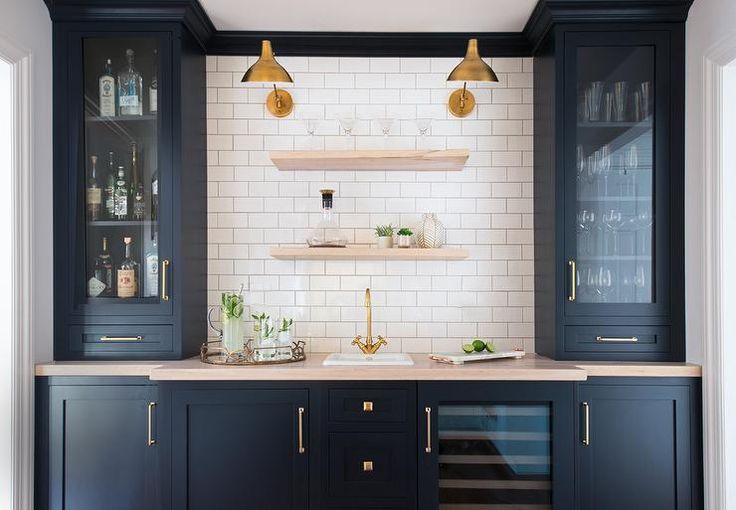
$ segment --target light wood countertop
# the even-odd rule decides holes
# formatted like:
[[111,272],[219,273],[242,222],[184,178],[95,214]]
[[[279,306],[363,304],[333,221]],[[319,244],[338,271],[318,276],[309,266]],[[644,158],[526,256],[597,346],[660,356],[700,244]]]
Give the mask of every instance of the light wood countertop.
[[702,371],[700,366],[688,363],[596,362],[555,361],[535,354],[528,354],[522,359],[509,359],[453,365],[442,364],[429,360],[426,354],[411,354],[414,361],[414,366],[389,366],[373,367],[351,366],[323,366],[322,362],[328,354],[319,353],[309,355],[306,361],[284,365],[232,367],[203,364],[196,358],[178,361],[106,362],[99,361],[53,362],[36,364],[35,371],[36,376],[145,376],[155,381],[177,381],[200,380],[223,381],[359,381],[396,380],[453,381],[583,381],[590,377],[606,376],[635,377],[701,377]]

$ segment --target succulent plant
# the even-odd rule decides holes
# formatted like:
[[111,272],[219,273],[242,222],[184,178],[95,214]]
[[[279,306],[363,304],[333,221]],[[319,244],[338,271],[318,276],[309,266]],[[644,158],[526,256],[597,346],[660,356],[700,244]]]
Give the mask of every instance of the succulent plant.
[[380,237],[389,237],[393,236],[394,231],[394,227],[390,224],[386,225],[379,225],[375,227],[375,231],[377,236]]

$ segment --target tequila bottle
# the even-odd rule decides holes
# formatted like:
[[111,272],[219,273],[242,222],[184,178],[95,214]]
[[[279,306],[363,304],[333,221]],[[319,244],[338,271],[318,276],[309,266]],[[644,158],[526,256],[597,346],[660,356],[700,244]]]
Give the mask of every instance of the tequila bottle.
[[125,171],[123,166],[118,166],[117,179],[115,182],[114,199],[115,212],[114,216],[116,220],[127,220],[128,216],[128,198],[129,190],[126,178],[125,177]]
[[124,237],[125,249],[125,258],[121,262],[117,272],[117,294],[119,298],[129,298],[138,297],[139,287],[139,263],[132,258],[131,251],[132,237]]
[[157,232],[153,236],[152,245],[145,255],[144,264],[145,279],[144,280],[144,297],[154,297],[159,295],[159,268],[158,245],[157,246],[158,238]]
[[330,189],[324,189],[320,191],[322,198],[322,218],[310,234],[307,240],[310,247],[345,247],[347,243],[347,236],[341,231],[332,211],[333,205],[333,197],[334,191]]
[[117,174],[114,162],[114,152],[109,152],[108,166],[104,192],[104,201],[105,212],[108,219],[115,219],[115,188],[116,174]]
[[157,112],[158,86],[158,54],[157,49],[154,49],[153,60],[153,74],[150,81],[149,90],[149,113],[153,114]]
[[97,171],[96,167],[98,158],[95,154],[90,157],[91,161],[91,174],[88,180],[86,193],[87,211],[87,217],[88,221],[98,221],[100,217],[102,201],[102,191],[97,181]]
[[116,107],[115,100],[115,80],[113,76],[111,59],[107,59],[103,70],[99,78],[99,116],[115,116]]
[[132,212],[132,220],[141,221],[145,218],[145,197],[144,184],[140,178],[138,166],[137,144],[135,142],[131,142],[131,158],[132,180],[130,189],[130,193]]
[[127,68],[118,73],[118,99],[120,115],[143,115],[142,99],[143,81],[141,75],[134,67],[134,52],[131,48],[126,50]]
[[93,277],[90,279],[88,287],[89,291],[88,293],[90,297],[111,297],[113,294],[113,267],[112,258],[108,250],[108,241],[107,237],[103,237],[102,242],[102,252],[95,258],[94,262]]

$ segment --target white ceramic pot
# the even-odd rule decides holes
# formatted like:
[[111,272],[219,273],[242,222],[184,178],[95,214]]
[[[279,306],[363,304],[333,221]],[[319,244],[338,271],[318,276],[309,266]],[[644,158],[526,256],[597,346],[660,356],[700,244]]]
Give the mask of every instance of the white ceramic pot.
[[421,248],[438,248],[444,245],[445,239],[445,227],[437,218],[436,214],[431,213],[424,214],[416,232],[417,238],[417,245]]
[[393,248],[393,237],[391,236],[381,236],[377,237],[377,247],[380,249],[386,249]]
[[399,235],[398,238],[398,247],[401,248],[410,248],[411,244],[411,235]]

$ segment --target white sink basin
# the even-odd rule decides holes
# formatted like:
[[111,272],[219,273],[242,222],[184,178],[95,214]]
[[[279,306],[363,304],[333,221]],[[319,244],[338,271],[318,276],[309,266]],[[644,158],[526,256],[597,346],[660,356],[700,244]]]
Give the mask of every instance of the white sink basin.
[[413,360],[408,354],[400,353],[379,353],[371,355],[365,355],[361,353],[332,353],[323,362],[323,366],[410,366],[414,364]]

